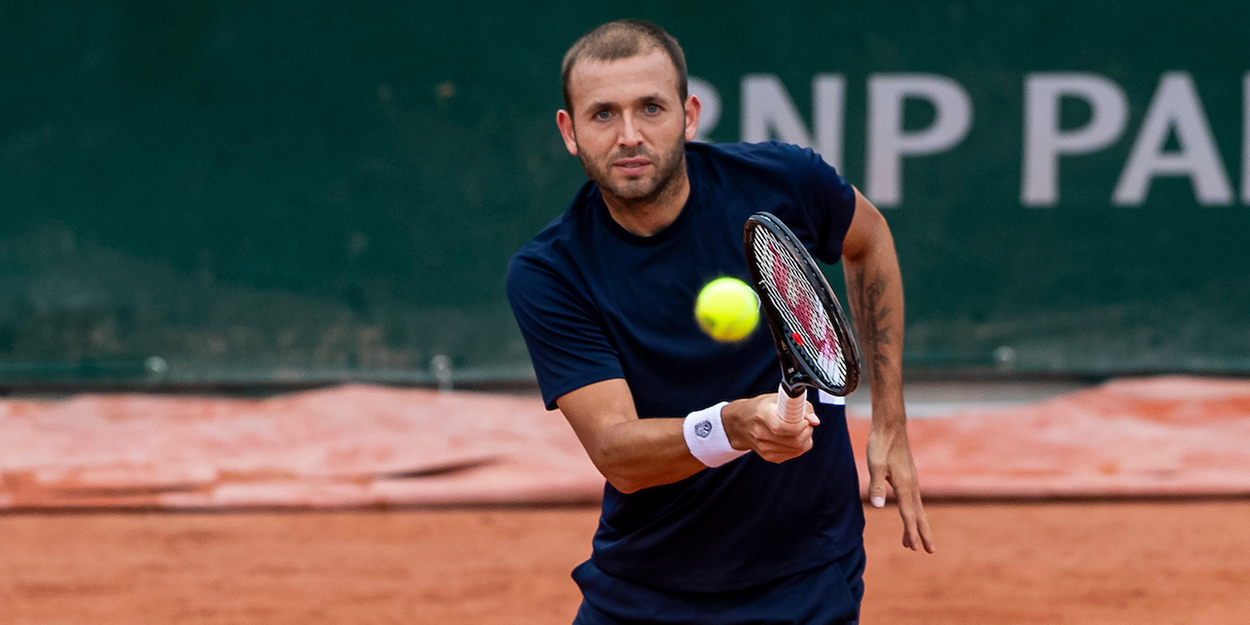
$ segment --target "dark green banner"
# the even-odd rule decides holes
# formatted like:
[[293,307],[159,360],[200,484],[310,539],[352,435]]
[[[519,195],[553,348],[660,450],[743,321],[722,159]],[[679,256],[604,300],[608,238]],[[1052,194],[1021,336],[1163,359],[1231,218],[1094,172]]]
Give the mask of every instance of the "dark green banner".
[[1250,12],[1237,2],[1208,2],[1199,9],[1161,2],[816,3],[679,2],[662,6],[608,5],[552,7],[481,0],[467,4],[183,1],[10,2],[0,12],[0,384],[94,381],[277,382],[364,380],[411,382],[527,379],[529,362],[502,295],[508,256],[565,207],[584,177],[555,132],[560,60],[570,42],[600,22],[627,16],[653,19],[674,33],[686,48],[694,91],[704,102],[706,141],[781,139],[814,147],[882,208],[894,230],[908,291],[908,362],[915,367],[997,367],[1025,371],[1100,374],[1129,371],[1250,371],[1250,157],[1250,49],[1244,43]]

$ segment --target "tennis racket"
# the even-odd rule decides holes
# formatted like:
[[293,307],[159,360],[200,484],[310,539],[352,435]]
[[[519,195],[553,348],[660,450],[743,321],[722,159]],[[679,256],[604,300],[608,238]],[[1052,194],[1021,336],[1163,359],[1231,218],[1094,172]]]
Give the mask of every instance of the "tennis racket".
[[748,218],[744,231],[744,247],[753,287],[758,295],[777,348],[782,370],[782,380],[778,395],[778,413],[787,421],[795,422],[803,419],[807,387],[814,387],[838,396],[845,396],[857,387],[860,375],[858,351],[849,325],[841,307],[816,263],[791,230],[778,217],[766,212],[759,212]]

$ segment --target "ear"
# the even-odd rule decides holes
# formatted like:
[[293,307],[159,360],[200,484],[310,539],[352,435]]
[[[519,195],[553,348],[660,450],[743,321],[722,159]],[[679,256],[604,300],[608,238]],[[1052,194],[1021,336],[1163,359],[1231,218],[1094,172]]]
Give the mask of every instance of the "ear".
[[699,119],[701,111],[701,101],[694,95],[689,95],[685,105],[685,141],[693,141],[696,137],[699,125]]
[[564,110],[562,109],[557,112],[556,118],[557,124],[567,149],[570,154],[576,156],[578,153],[578,149],[575,130],[571,116]]

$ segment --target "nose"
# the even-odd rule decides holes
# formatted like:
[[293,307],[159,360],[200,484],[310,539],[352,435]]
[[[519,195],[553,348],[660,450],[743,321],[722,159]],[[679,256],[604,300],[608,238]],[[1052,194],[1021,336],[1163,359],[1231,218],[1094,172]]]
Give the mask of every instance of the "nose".
[[631,115],[627,113],[623,117],[623,123],[621,127],[621,132],[619,137],[619,141],[622,147],[631,147],[639,145],[643,142],[643,138]]

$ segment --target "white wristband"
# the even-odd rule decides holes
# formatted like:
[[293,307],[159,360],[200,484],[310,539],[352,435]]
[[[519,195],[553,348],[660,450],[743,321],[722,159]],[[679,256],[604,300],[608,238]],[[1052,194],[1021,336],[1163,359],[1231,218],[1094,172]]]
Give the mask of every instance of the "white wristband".
[[721,410],[729,402],[721,402],[710,407],[692,412],[685,419],[683,425],[684,438],[692,455],[708,467],[716,467],[724,464],[748,452],[732,448],[722,423]]

